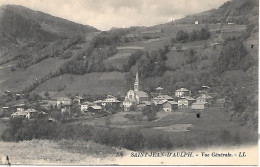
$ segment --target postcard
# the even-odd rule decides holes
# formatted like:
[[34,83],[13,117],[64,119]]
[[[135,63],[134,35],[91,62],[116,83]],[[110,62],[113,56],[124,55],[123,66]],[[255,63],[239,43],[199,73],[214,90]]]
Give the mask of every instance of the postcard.
[[258,92],[259,30],[259,0],[159,0],[36,0],[0,0],[0,165],[70,165],[74,166],[105,165],[220,165],[258,165]]

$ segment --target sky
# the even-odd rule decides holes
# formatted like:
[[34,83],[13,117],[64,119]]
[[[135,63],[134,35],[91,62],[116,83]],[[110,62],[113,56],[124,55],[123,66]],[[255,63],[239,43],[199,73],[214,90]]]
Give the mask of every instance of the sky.
[[216,8],[217,8],[228,0],[0,0],[0,5],[11,4],[21,5],[29,8],[35,10],[44,12],[52,15],[70,20],[79,23],[86,25],[90,25],[100,30],[108,30],[114,27],[123,28],[133,26],[149,26],[168,22],[172,20],[181,18],[187,15],[193,14]]

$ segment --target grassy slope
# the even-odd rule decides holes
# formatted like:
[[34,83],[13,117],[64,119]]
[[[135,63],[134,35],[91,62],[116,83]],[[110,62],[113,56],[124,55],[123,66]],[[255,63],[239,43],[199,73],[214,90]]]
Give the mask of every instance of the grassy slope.
[[[178,109],[182,111],[180,111],[169,113],[157,113],[159,119],[152,121],[147,121],[145,118],[141,121],[136,121],[130,120],[125,117],[126,114],[137,115],[142,114],[139,112],[121,112],[114,115],[110,117],[111,123],[110,127],[126,129],[131,128],[137,128],[147,135],[162,134],[168,134],[173,141],[174,141],[175,149],[179,148],[184,145],[185,149],[195,147],[204,148],[210,145],[224,145],[223,141],[227,138],[227,140],[231,139],[230,137],[224,135],[230,135],[234,138],[235,135],[238,140],[236,144],[244,143],[255,143],[257,140],[257,135],[254,130],[248,128],[244,126],[240,126],[236,121],[230,121],[230,116],[228,112],[226,112],[224,108],[213,107],[207,109],[201,113],[201,118],[196,118],[196,111],[189,109]],[[87,121],[83,119],[80,123],[86,124],[106,127],[106,118],[97,118]],[[184,129],[181,128],[180,131],[175,131],[174,127],[178,126],[183,126]],[[185,125],[192,125],[187,130],[185,127]],[[225,134],[224,131],[228,131],[229,134]],[[160,127],[160,130],[156,129]]]
[[0,69],[0,73],[2,82],[0,84],[0,91],[4,91],[6,89],[13,91],[19,91],[29,86],[35,82],[37,77],[37,79],[39,79],[47,75],[51,72],[55,72],[59,67],[62,64],[67,60],[56,58],[51,58],[44,60],[41,62],[31,66],[24,70],[21,70],[11,71],[11,67],[3,68],[5,69]]
[[11,164],[28,165],[28,164],[35,165],[84,165],[104,164],[103,159],[108,157],[110,158],[115,158],[116,150],[113,148],[92,142],[78,141],[63,140],[58,142],[46,140],[34,140],[30,141],[24,141],[16,143],[14,142],[0,142],[0,157],[8,155],[9,156],[9,160]]
[[[78,93],[82,92],[88,94],[108,94],[106,93],[115,94],[123,94],[126,92],[124,78],[117,79],[109,78],[108,80],[100,82],[98,78],[102,73],[100,74],[86,74],[85,76],[81,77],[74,75],[72,77],[68,77],[68,75],[61,76],[62,82],[59,81],[55,78],[39,86],[38,90],[57,90],[63,88],[65,84],[66,86],[64,93]],[[41,78],[47,75],[51,71],[55,71],[66,60],[60,59],[56,59],[50,58],[45,60],[26,69],[26,70],[10,72],[10,68],[0,69],[1,81],[1,91],[8,89],[18,91],[32,84],[35,80],[35,78]],[[164,25],[160,25],[164,31],[163,33],[160,33],[160,38],[153,40],[148,40],[126,43],[122,46],[138,46],[145,47],[145,50],[151,50],[160,48],[169,43],[169,37],[175,37],[176,33],[179,29],[183,29],[190,32],[194,29],[198,29],[206,25],[175,25],[168,24]],[[217,39],[217,34],[214,32],[218,30],[218,25],[214,25],[210,24],[209,26],[212,34],[211,39],[206,41],[201,41],[189,42],[182,45],[184,50],[192,48],[196,50],[199,57],[207,56],[209,59],[201,61],[200,66],[210,66],[215,57],[219,53],[219,49],[213,50],[212,46],[208,46],[209,48],[205,50],[205,44],[209,45],[215,43]],[[123,64],[127,62],[127,58],[129,54],[135,52],[135,50],[127,49],[120,50],[116,55],[110,58],[105,61],[105,65],[108,66],[117,67],[118,69],[122,69]],[[178,52],[174,50],[175,45],[167,55],[168,59],[165,64],[168,66],[174,68],[184,62],[184,52]],[[245,26],[237,25],[227,25],[224,27],[224,31],[230,31],[231,28],[233,31],[232,33],[240,32]],[[187,69],[187,66],[183,65],[185,66],[181,66],[182,69]],[[94,77],[91,80],[85,79],[90,77]],[[71,78],[73,78],[73,85],[71,82]],[[155,84],[159,82],[154,81]]]
[[124,95],[126,91],[124,77],[124,73],[114,72],[105,72],[101,73],[91,73],[83,75],[64,75],[54,78],[51,79],[39,86],[36,90],[37,91],[48,90],[57,90],[64,87],[65,85],[65,89],[57,93],[57,96],[63,96],[69,93],[75,94],[78,93],[82,95],[83,94],[101,95],[110,94],[116,95],[121,94],[119,95]]

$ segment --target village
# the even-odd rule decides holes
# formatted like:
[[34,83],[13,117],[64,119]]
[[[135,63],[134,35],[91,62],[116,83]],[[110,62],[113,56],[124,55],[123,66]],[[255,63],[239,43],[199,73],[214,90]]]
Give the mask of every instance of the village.
[[[213,98],[214,93],[210,93],[210,87],[203,85],[200,90],[193,95],[191,91],[186,88],[180,88],[175,91],[175,95],[173,97],[169,95],[163,93],[163,87],[157,87],[155,92],[153,93],[153,97],[151,97],[145,92],[141,90],[140,85],[138,70],[137,70],[134,83],[133,90],[129,90],[123,101],[121,101],[116,97],[112,95],[107,95],[106,98],[93,101],[87,100],[80,96],[68,97],[50,97],[41,99],[36,102],[38,103],[30,107],[30,104],[21,103],[23,100],[22,94],[14,94],[15,97],[19,103],[15,103],[11,106],[3,106],[2,109],[4,115],[12,118],[16,118],[18,117],[26,119],[45,118],[49,120],[49,121],[53,121],[57,119],[57,113],[60,117],[65,115],[75,117],[85,116],[89,117],[93,116],[98,117],[96,116],[104,117],[121,111],[124,112],[132,112],[141,111],[145,109],[143,108],[148,108],[154,105],[158,111],[169,113],[170,112],[185,111],[181,109],[190,109],[196,112],[198,119],[203,111],[214,103],[216,99]],[[218,103],[223,105],[225,101],[224,99],[218,99]],[[5,96],[10,96],[11,92],[6,90],[5,92]],[[52,115],[56,114],[56,118]]]

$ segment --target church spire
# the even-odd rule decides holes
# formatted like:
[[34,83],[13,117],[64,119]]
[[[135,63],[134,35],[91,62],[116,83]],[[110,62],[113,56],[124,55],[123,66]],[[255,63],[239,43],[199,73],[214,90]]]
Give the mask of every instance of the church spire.
[[134,85],[134,91],[139,91],[139,78],[138,71],[137,69],[136,76],[136,77]]

